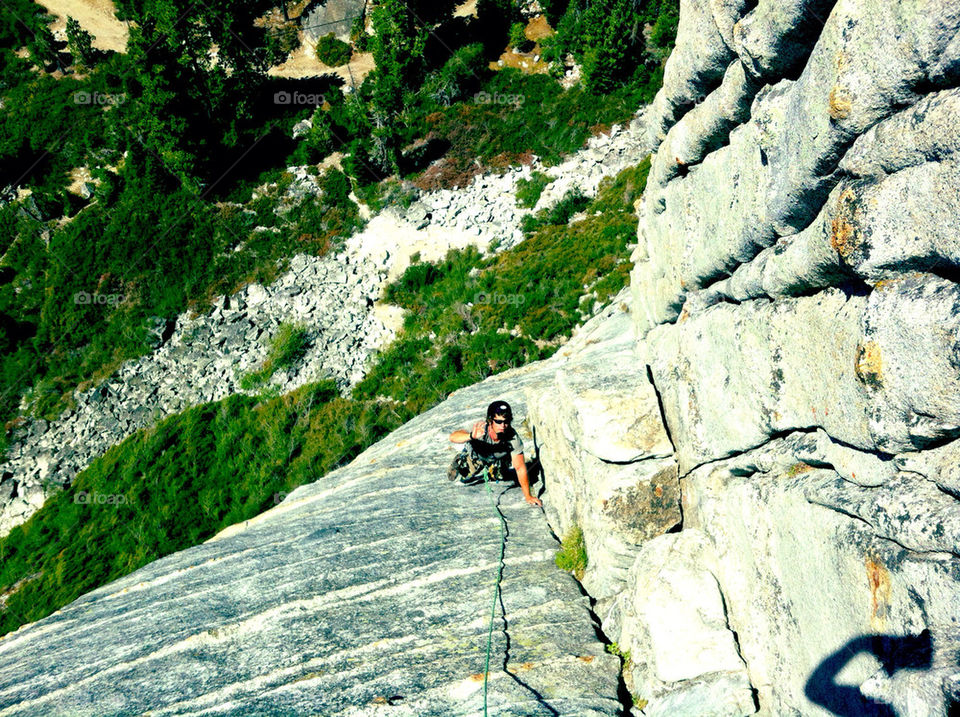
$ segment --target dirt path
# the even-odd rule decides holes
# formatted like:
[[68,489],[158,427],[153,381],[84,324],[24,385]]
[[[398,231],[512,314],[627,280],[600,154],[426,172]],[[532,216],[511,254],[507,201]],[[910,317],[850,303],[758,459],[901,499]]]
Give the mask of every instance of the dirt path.
[[51,30],[57,35],[62,32],[65,39],[66,20],[68,16],[77,19],[83,28],[93,35],[93,46],[98,49],[125,52],[128,34],[127,24],[116,17],[112,0],[38,0],[36,1],[57,19],[51,25]]

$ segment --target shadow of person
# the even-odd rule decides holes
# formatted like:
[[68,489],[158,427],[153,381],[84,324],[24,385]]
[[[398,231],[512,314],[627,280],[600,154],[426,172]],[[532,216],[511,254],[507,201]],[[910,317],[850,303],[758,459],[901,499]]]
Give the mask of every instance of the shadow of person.
[[812,672],[805,685],[804,691],[808,700],[823,707],[838,717],[897,717],[897,712],[891,705],[863,695],[858,686],[838,683],[836,677],[854,657],[861,653],[874,654],[888,677],[901,670],[929,670],[933,661],[932,639],[928,629],[915,636],[867,635],[852,639],[841,648],[824,659]]

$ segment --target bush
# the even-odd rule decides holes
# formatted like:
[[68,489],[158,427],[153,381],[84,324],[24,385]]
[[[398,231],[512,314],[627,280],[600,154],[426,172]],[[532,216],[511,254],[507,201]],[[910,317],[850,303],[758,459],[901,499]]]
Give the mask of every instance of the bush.
[[539,229],[548,226],[562,226],[567,224],[574,215],[582,211],[591,204],[591,200],[583,195],[579,189],[572,189],[565,194],[563,198],[552,207],[543,209],[534,216],[528,215],[523,218],[521,225],[525,234],[530,235]]
[[596,197],[589,206],[589,211],[594,212],[623,211],[632,211],[635,202],[643,195],[651,165],[651,158],[648,154],[638,165],[624,169],[615,177],[605,177],[600,183]]
[[522,22],[517,22],[511,26],[509,35],[510,46],[518,52],[526,52],[533,48],[534,43],[528,39],[525,32],[527,26]]
[[360,187],[358,191],[359,198],[374,212],[378,212],[390,206],[395,206],[405,209],[409,208],[419,196],[419,191],[414,187],[395,178],[390,178],[381,182]]
[[344,173],[336,169],[328,169],[320,179],[319,184],[324,194],[323,196],[328,204],[335,207],[343,206],[351,203],[352,201],[349,197],[351,190],[350,182]]
[[366,31],[366,15],[356,17],[352,25],[350,37],[351,41],[358,52],[364,52],[368,51],[371,37]]
[[525,179],[518,180],[517,186],[516,197],[518,206],[525,208],[532,208],[536,205],[540,198],[544,189],[553,181],[553,178],[542,172],[534,171],[529,180]]
[[339,67],[348,63],[351,57],[351,52],[350,45],[336,38],[332,32],[318,39],[316,47],[316,56],[322,63],[332,68]]
[[67,45],[70,52],[73,57],[75,62],[83,66],[90,67],[93,63],[95,59],[95,53],[92,44],[92,35],[84,29],[76,19],[68,16],[66,24]]
[[241,380],[241,387],[248,390],[260,385],[267,381],[276,371],[293,366],[303,358],[311,343],[306,326],[287,323],[282,323],[272,340],[268,356],[260,368],[245,375]]
[[[601,94],[623,87],[631,87],[640,93],[644,102],[651,102],[662,81],[662,64],[674,44],[680,0],[612,0],[606,4],[587,0],[551,0],[544,11],[555,18],[563,7],[563,13],[555,23],[557,33],[545,45],[545,57],[557,65],[567,53],[572,53],[583,68],[584,86],[588,91]],[[645,43],[643,27],[653,25],[649,41]]]
[[439,71],[430,74],[424,84],[423,90],[427,96],[440,105],[449,106],[454,102],[470,95],[478,88],[481,80],[489,74],[484,54],[484,46],[480,43],[474,43],[460,48],[450,57]]

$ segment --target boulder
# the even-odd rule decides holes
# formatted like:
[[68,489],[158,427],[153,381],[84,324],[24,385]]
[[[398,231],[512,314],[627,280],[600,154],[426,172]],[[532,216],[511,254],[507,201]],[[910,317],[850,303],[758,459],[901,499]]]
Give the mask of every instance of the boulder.
[[687,714],[739,717],[756,713],[757,709],[745,664],[739,653],[735,635],[728,626],[725,603],[715,576],[716,560],[710,540],[700,531],[689,529],[676,534],[663,535],[647,542],[638,553],[628,579],[629,587],[617,600],[620,617],[619,634],[612,632],[612,626],[603,626],[615,636],[619,651],[626,657],[624,669],[628,687],[633,695],[645,701],[644,714],[672,715]]

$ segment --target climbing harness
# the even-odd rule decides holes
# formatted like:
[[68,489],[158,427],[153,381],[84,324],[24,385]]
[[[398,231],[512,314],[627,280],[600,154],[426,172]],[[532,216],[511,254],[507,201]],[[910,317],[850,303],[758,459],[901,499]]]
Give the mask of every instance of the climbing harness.
[[490,497],[491,504],[498,517],[500,524],[500,533],[501,543],[497,578],[495,582],[491,613],[489,625],[485,667],[484,672],[484,685],[483,689],[484,705],[484,717],[488,716],[487,705],[487,688],[492,641],[492,635],[496,609],[497,599],[499,595],[503,571],[503,563],[505,551],[505,521],[503,515],[497,507],[489,480],[488,469],[486,466],[483,471],[484,484]]

